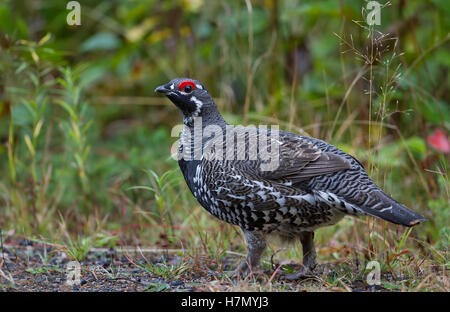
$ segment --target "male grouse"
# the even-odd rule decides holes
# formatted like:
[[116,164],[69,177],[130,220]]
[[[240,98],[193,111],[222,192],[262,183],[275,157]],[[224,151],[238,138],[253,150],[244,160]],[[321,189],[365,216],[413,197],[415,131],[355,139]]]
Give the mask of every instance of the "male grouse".
[[213,215],[224,221],[241,227],[248,243],[248,257],[238,268],[237,273],[246,275],[259,264],[266,245],[266,235],[274,234],[287,239],[299,238],[303,248],[303,263],[305,273],[315,268],[314,230],[320,227],[334,224],[347,215],[361,216],[369,215],[409,227],[426,220],[424,217],[410,210],[390,197],[373,182],[356,159],[324,141],[287,132],[259,127],[233,127],[224,120],[207,90],[199,81],[187,78],[177,78],[154,90],[165,95],[183,112],[184,124],[180,137],[178,155],[179,165],[189,188],[200,204]]

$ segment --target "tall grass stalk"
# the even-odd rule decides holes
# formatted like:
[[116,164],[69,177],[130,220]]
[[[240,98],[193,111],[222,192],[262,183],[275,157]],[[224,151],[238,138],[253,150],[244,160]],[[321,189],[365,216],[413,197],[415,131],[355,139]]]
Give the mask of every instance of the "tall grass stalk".
[[62,97],[55,99],[55,102],[63,108],[68,113],[69,119],[61,122],[62,129],[67,139],[66,143],[68,147],[69,156],[72,160],[76,168],[82,191],[87,200],[90,191],[86,165],[87,159],[91,148],[87,138],[87,132],[92,124],[92,120],[86,121],[83,115],[86,104],[82,102],[80,85],[78,85],[79,73],[74,72],[69,68],[61,68],[62,78],[56,79],[63,88],[61,92]]

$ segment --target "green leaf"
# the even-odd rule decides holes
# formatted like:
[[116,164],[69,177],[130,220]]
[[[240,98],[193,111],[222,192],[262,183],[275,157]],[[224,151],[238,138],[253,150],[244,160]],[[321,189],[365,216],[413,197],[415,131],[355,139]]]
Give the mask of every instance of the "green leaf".
[[12,113],[12,116],[13,124],[19,126],[26,126],[31,124],[34,117],[30,112],[32,112],[32,111],[31,107],[26,107],[28,106],[24,105],[25,101],[20,104],[16,105],[13,105],[11,109]]
[[23,39],[27,38],[28,32],[27,26],[21,17],[14,13],[9,4],[5,4],[1,3],[0,6],[0,28],[2,32],[7,34],[11,36],[12,35],[19,35],[19,38],[23,38]]
[[76,114],[70,105],[66,102],[62,100],[58,99],[56,99],[55,102],[64,108],[69,114],[76,123],[78,123],[78,118]]
[[411,137],[406,140],[405,143],[410,150],[414,153],[418,153],[422,156],[424,156],[426,153],[426,146],[425,142],[422,138],[415,136],[413,137]]
[[140,189],[148,190],[152,192],[155,192],[156,194],[156,190],[154,188],[146,186],[135,186],[127,188],[127,190]]
[[115,34],[107,32],[102,32],[94,35],[82,43],[81,48],[81,52],[86,52],[100,50],[113,50],[119,47],[121,42],[119,38]]

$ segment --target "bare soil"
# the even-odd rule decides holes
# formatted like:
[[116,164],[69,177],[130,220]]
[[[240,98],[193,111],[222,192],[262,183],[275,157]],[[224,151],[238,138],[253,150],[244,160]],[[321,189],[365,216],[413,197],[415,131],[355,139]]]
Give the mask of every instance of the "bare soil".
[[[333,283],[339,275],[348,276],[349,265],[340,263],[327,263],[319,265],[313,276],[300,279],[291,279],[292,273],[301,269],[299,264],[291,263],[282,267],[273,264],[273,269],[266,270],[244,281],[231,278],[227,275],[241,260],[237,255],[227,255],[221,258],[219,263],[207,256],[201,255],[193,257],[174,252],[136,249],[132,252],[115,249],[91,249],[83,260],[79,262],[80,272],[78,280],[72,283],[73,279],[69,278],[74,271],[72,260],[61,248],[27,240],[15,240],[10,238],[3,245],[3,252],[0,256],[0,291],[43,292],[68,291],[83,292],[130,292],[153,291],[300,291],[388,291],[380,286],[369,286],[356,274],[350,274],[354,279],[342,279],[342,282]],[[393,279],[388,273],[384,273],[383,279]]]

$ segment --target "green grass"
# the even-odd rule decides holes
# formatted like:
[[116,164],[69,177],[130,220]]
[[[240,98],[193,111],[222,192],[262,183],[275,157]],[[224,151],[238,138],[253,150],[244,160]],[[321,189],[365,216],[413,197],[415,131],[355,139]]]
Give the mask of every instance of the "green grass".
[[164,259],[161,263],[154,264],[149,262],[145,264],[141,264],[140,267],[152,274],[158,276],[167,280],[171,280],[178,279],[181,275],[182,273],[188,269],[188,266],[184,263],[179,263],[178,265],[168,264],[166,263]]
[[36,275],[40,274],[54,271],[59,272],[60,272],[60,269],[56,266],[52,266],[54,267],[47,267],[31,268],[27,268],[25,271],[30,273],[34,275]]

